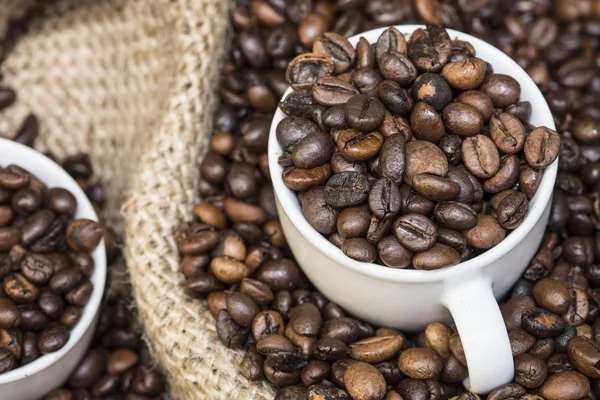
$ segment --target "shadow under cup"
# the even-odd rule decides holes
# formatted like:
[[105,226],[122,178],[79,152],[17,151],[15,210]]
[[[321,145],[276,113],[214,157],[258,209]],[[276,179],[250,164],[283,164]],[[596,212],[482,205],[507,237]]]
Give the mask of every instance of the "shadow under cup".
[[[303,215],[295,193],[286,187],[281,176],[283,169],[277,162],[283,152],[275,136],[276,127],[286,115],[278,109],[272,121],[269,140],[269,163],[279,217],[289,245],[299,265],[318,290],[352,314],[375,325],[393,327],[414,332],[424,329],[427,324],[436,321],[449,323],[453,320],[459,330],[471,376],[465,383],[470,390],[483,393],[511,380],[513,375],[513,361],[507,334],[496,300],[504,295],[519,278],[536,252],[544,233],[550,210],[552,192],[558,168],[558,160],[546,168],[538,191],[530,202],[528,215],[520,226],[509,234],[500,244],[478,256],[454,266],[439,270],[427,271],[394,269],[375,264],[358,262],[344,255],[342,251],[311,227]],[[495,72],[513,76],[521,84],[521,101],[528,101],[532,104],[531,124],[555,129],[552,114],[542,94],[526,72],[508,56],[488,43],[464,33],[448,29],[451,38],[470,42],[480,58],[492,64]],[[381,28],[357,35],[349,39],[352,45],[356,45],[361,36],[373,44],[386,28]],[[400,25],[395,28],[407,36],[423,25]],[[282,98],[292,92],[290,87]]]

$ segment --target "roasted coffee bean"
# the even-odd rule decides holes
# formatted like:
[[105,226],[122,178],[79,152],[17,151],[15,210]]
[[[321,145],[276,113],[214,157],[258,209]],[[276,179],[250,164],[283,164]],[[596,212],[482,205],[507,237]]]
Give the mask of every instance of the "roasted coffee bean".
[[429,249],[435,244],[437,237],[437,228],[431,220],[424,216],[417,214],[409,214],[401,217],[394,222],[393,227],[393,232],[399,242],[405,247],[413,251],[424,251]]
[[600,348],[596,342],[581,336],[573,336],[568,342],[567,348],[569,359],[576,369],[590,378],[595,379],[600,379],[600,371],[597,366],[599,360],[598,355],[600,351]]
[[334,400],[350,400],[351,398],[346,391],[341,389],[334,386],[328,386],[322,384],[318,385],[313,385],[308,388],[307,396],[308,400],[317,400],[321,399]]
[[[337,221],[337,229],[339,234],[344,238],[363,236],[366,235],[370,222],[371,216],[368,206],[358,206],[356,207],[349,207],[342,210]],[[398,201],[398,209],[399,207],[399,199]]]
[[473,136],[479,134],[483,127],[484,122],[483,117],[479,111],[474,107],[468,104],[457,102],[455,103],[450,103],[443,109],[442,116],[445,128],[451,133],[461,136]]
[[479,134],[473,137],[468,137],[464,139],[462,146],[462,154],[465,167],[474,175],[479,178],[490,178],[496,174],[500,166],[500,157],[497,148],[494,143],[489,137]]
[[397,185],[402,183],[405,167],[405,139],[401,134],[389,136],[384,142],[380,152],[378,173],[381,178],[387,178]]
[[[292,158],[295,167],[299,168],[308,169],[314,168],[328,163],[335,150],[335,146],[329,135],[321,132],[316,132],[308,135],[299,141],[295,146],[292,154]],[[232,167],[232,173],[234,170],[235,162]]]
[[348,353],[348,348],[345,343],[338,339],[330,337],[324,337],[317,341],[313,355],[315,358],[326,361],[333,361],[342,359],[346,357]]
[[526,388],[531,389],[541,386],[547,375],[547,367],[544,361],[537,357],[526,353],[518,355],[515,359],[515,381]]
[[549,376],[548,378],[541,387],[539,392],[545,399],[552,400],[580,399],[587,395],[590,390],[590,384],[588,379],[583,375],[574,371],[565,371]]
[[402,373],[413,379],[431,379],[442,371],[443,365],[442,361],[436,352],[428,348],[412,348],[404,351],[400,356],[398,362],[400,370]]
[[382,78],[378,71],[372,68],[362,68],[354,70],[351,75],[353,84],[357,87],[360,93],[365,94],[371,96],[375,96],[377,92],[377,88],[382,80]]
[[370,185],[366,175],[355,172],[344,172],[333,176],[328,181],[324,191],[325,200],[331,207],[346,207],[360,204],[366,200],[369,192]]
[[445,363],[440,376],[443,382],[450,384],[460,382],[468,376],[468,372],[467,368],[462,365],[451,355],[446,358]]
[[18,327],[21,323],[21,314],[17,306],[11,299],[7,298],[0,298],[0,328],[5,329],[9,329]]
[[[301,202],[302,209],[303,213],[312,227],[321,233],[325,234],[332,233],[336,228],[336,224],[339,211],[334,207],[330,206],[327,200],[327,191],[325,187],[320,186],[309,190],[305,194]],[[347,173],[342,173],[335,176],[340,176]]]
[[464,230],[474,227],[477,223],[477,213],[469,206],[465,204],[457,202],[450,201],[448,202],[444,202],[438,203],[434,209],[434,218],[439,224],[449,229]]
[[284,150],[292,148],[301,140],[310,134],[319,132],[317,126],[311,121],[303,118],[295,117],[285,117],[278,125],[276,129],[276,136],[278,141]]
[[390,113],[394,116],[398,116],[409,113],[413,108],[414,102],[411,96],[406,89],[402,88],[398,83],[390,80],[384,80],[377,87],[377,94],[381,102]]
[[521,151],[525,143],[526,136],[524,127],[518,118],[508,113],[496,113],[490,119],[490,136],[498,148],[504,152],[510,154],[515,154]]
[[349,366],[344,375],[344,381],[346,389],[352,398],[357,400],[378,399],[383,399],[386,391],[386,382],[380,371],[372,365],[365,362],[359,362]]
[[507,155],[500,157],[500,165],[498,170],[495,175],[483,182],[483,189],[489,193],[497,193],[501,191],[506,190],[514,186],[518,179],[520,171],[519,160],[516,155]]
[[361,340],[350,345],[350,357],[356,360],[371,363],[376,363],[389,360],[395,357],[402,347],[404,343],[404,337],[396,335],[394,336],[377,336]]
[[381,34],[376,43],[374,47],[375,55],[377,61],[379,64],[381,57],[385,54],[396,54],[394,53],[402,54],[406,54],[407,50],[407,46],[406,41],[403,34],[396,29],[392,27],[387,29]]
[[486,65],[484,61],[478,58],[471,58],[455,62],[451,62],[445,65],[442,71],[442,75],[449,84],[454,88],[462,90],[470,90],[475,89],[481,85],[486,75]]
[[521,93],[521,89],[519,84],[513,77],[502,74],[491,74],[486,77],[479,89],[490,97],[493,103],[495,108],[505,108],[518,102]]
[[413,252],[405,247],[393,236],[387,236],[379,241],[377,245],[378,253],[379,257],[386,266],[394,268],[405,268],[410,265],[413,257]]
[[421,195],[429,200],[440,201],[453,200],[459,193],[461,188],[458,184],[447,178],[441,177],[425,173],[416,175],[413,178],[413,188]]
[[424,270],[431,270],[443,268],[457,264],[461,261],[461,257],[459,253],[451,247],[439,243],[435,243],[434,246],[427,250],[416,254],[413,259],[413,264],[415,269]]
[[[248,336],[248,330],[237,325],[233,320],[230,314],[227,311],[223,310],[219,313],[216,325],[217,331],[219,338],[223,344],[231,348],[241,347],[246,341]],[[253,332],[254,330],[254,323],[253,325]]]
[[524,147],[524,152],[528,163],[534,168],[540,169],[550,165],[558,156],[560,149],[560,137],[557,132],[545,127],[540,127],[533,130],[527,137]]
[[368,201],[370,210],[378,219],[390,219],[397,215],[400,210],[401,204],[401,196],[397,185],[389,179],[385,178],[381,178],[375,182],[369,194]]
[[418,102],[412,110],[410,117],[410,121],[414,134],[417,139],[437,143],[443,138],[446,133],[445,127],[442,118],[434,108],[425,102]]
[[499,224],[498,220],[494,216],[479,214],[477,220],[477,224],[473,227],[463,232],[469,244],[470,245],[476,248],[488,249],[500,243],[505,237],[505,231]]
[[402,86],[407,86],[413,83],[417,77],[418,72],[415,66],[409,57],[401,53],[395,52],[387,52],[381,55],[379,59],[379,69],[384,78],[397,83]]
[[448,163],[454,166],[459,164],[462,159],[462,140],[459,136],[450,134],[446,134],[440,139],[439,146],[444,153],[448,161]]
[[536,339],[531,335],[522,329],[516,329],[508,332],[509,339],[513,358],[519,355],[527,352],[535,345]]
[[461,93],[456,99],[461,103],[469,105],[476,109],[483,117],[485,121],[488,121],[492,115],[494,110],[494,106],[489,96],[482,92],[477,90],[470,90]]
[[533,295],[537,303],[542,307],[554,313],[561,314],[565,313],[568,309],[572,301],[571,295],[569,290],[563,282],[549,278],[540,280],[536,283],[533,289]]
[[435,144],[425,141],[414,141],[406,143],[406,154],[404,180],[408,185],[412,185],[414,177],[419,174],[425,173],[440,176],[445,176],[448,172],[448,165],[447,160],[443,152]]
[[60,349],[66,344],[69,339],[70,335],[69,329],[65,326],[60,324],[56,324],[48,327],[41,332],[38,338],[38,348],[41,354],[45,354],[56,351]]
[[452,97],[452,92],[448,83],[442,76],[431,73],[425,73],[425,74],[418,76],[413,85],[412,86],[412,96],[416,102],[423,102],[433,107],[436,111],[440,111],[450,104]]
[[521,396],[525,395],[526,391],[522,386],[516,383],[509,383],[504,385],[500,386],[489,393],[488,399],[493,400],[501,400],[513,398],[518,398]]
[[369,243],[366,239],[356,237],[354,238],[350,238],[345,240],[341,248],[345,255],[349,257],[358,261],[365,262],[374,262],[377,256],[377,251],[375,247]]
[[[283,179],[286,186],[293,190],[304,191],[316,186],[325,184],[331,175],[331,168],[330,164],[326,164],[310,169],[303,169],[292,167],[284,168],[283,175]],[[262,220],[264,211],[260,209],[256,209],[256,212],[258,220]],[[249,215],[244,215],[239,211],[241,219],[245,219]],[[254,207],[249,205],[247,208]]]
[[368,132],[362,132],[352,129],[348,129],[340,132],[337,141],[338,148],[345,158],[351,161],[365,161],[375,156],[381,148],[384,140],[382,135],[378,131]]
[[522,322],[523,328],[533,335],[538,338],[544,338],[557,335],[563,332],[565,325],[561,318],[557,315],[539,308],[531,308],[523,311],[522,316]]
[[344,108],[345,119],[352,128],[363,131],[375,130],[383,121],[385,113],[385,108],[381,102],[376,98],[370,97],[365,94],[360,94],[349,98]]
[[[426,30],[419,28],[413,34],[408,45],[408,54],[419,70],[430,72],[438,72],[444,67],[448,60],[451,49],[450,39],[445,29],[440,26],[433,25],[430,29]],[[438,20],[437,23],[442,22]]]
[[515,229],[523,222],[528,210],[528,200],[524,193],[516,191],[510,191],[499,203],[495,208],[495,212],[498,222],[502,228],[509,229]]
[[317,81],[313,88],[312,96],[317,103],[326,106],[342,105],[347,103],[352,97],[359,94],[358,89],[351,84],[339,78],[330,76],[324,76]]

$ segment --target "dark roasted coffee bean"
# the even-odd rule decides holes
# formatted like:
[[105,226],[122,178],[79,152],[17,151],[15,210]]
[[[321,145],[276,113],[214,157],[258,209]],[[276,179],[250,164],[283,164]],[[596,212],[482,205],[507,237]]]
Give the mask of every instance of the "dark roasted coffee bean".
[[522,386],[516,383],[509,383],[504,385],[500,386],[492,391],[488,396],[488,400],[506,400],[514,398],[518,398],[521,396],[525,395],[526,391]]
[[222,343],[228,347],[233,348],[241,347],[246,342],[248,335],[248,330],[237,325],[233,320],[230,314],[223,309],[219,314],[216,325],[218,336]]
[[513,358],[528,351],[535,345],[536,339],[531,335],[522,329],[516,329],[508,332],[509,339]]
[[344,238],[365,236],[369,227],[371,216],[368,206],[358,206],[356,207],[350,207],[346,208],[341,211],[337,221],[337,229],[339,234]]
[[409,113],[413,108],[414,102],[408,91],[395,82],[390,80],[384,80],[377,86],[377,94],[381,102],[390,113],[395,116],[403,115]]
[[392,54],[396,53],[401,54],[407,54],[407,46],[406,41],[403,34],[396,29],[392,27],[385,30],[379,37],[374,47],[375,51],[375,56],[378,63],[380,63],[381,57],[385,54]]
[[528,200],[525,194],[517,191],[510,191],[510,193],[503,198],[496,208],[495,212],[499,225],[506,229],[515,229],[522,223],[526,216],[528,211]]
[[333,207],[346,207],[360,204],[367,199],[370,189],[370,185],[365,175],[355,172],[345,172],[332,176],[328,181],[324,191],[325,202]]
[[421,195],[427,199],[437,201],[453,200],[460,192],[460,187],[458,184],[447,178],[442,177],[425,173],[416,175],[413,178],[413,188]]
[[515,359],[515,381],[526,388],[531,389],[541,386],[547,375],[547,367],[544,361],[535,356],[526,353],[518,355]]
[[431,220],[424,216],[417,214],[409,214],[401,217],[394,222],[393,227],[393,232],[399,242],[405,247],[413,251],[424,251],[430,249],[435,243],[437,239],[437,228]]
[[468,104],[458,102],[449,104],[443,109],[442,116],[444,125],[449,132],[461,136],[474,136],[481,132],[484,121],[480,112],[474,107]]
[[446,134],[440,139],[439,146],[444,153],[447,159],[449,164],[456,166],[461,162],[462,158],[462,149],[461,151],[462,144],[462,140],[459,136],[450,134]]
[[335,67],[334,62],[326,56],[315,52],[316,53],[310,53],[302,54],[293,59],[289,64],[286,71],[286,79],[291,86],[296,90],[302,90],[311,88],[320,78],[333,74]]
[[545,127],[540,127],[533,130],[526,139],[524,149],[525,156],[529,165],[537,169],[544,168],[552,163],[558,156],[560,149],[560,137],[557,132]]
[[[369,194],[368,201],[370,209],[377,218],[382,219],[390,219],[397,215],[401,206],[401,201],[400,192],[397,185],[389,179],[385,178],[381,178],[375,182]],[[389,158],[386,158],[386,163],[390,164],[394,161],[392,160],[388,162]],[[382,165],[380,162],[380,170],[382,169]],[[390,166],[390,169],[395,167]]]
[[0,328],[5,329],[9,329],[18,327],[21,323],[21,314],[17,306],[11,299],[7,298],[0,298]]
[[[329,135],[321,132],[317,132],[308,135],[299,141],[295,146],[292,155],[294,166],[298,168],[310,169],[328,163],[335,150],[335,146]],[[236,164],[233,164],[232,171],[233,172]]]
[[357,238],[350,238],[345,240],[341,248],[345,255],[349,257],[358,261],[365,262],[374,262],[377,256],[377,252],[376,248],[372,245],[365,239],[356,237]]
[[416,254],[413,259],[413,264],[415,269],[426,270],[431,270],[443,268],[458,264],[461,260],[460,254],[454,249],[448,246],[439,243],[435,243],[434,246],[427,250]]
[[333,61],[335,68],[335,73],[338,74],[345,72],[354,62],[356,58],[356,54],[354,48],[346,38],[333,32],[327,32],[318,38],[313,45],[313,52],[319,54],[323,54]]
[[437,143],[443,138],[446,132],[442,118],[433,107],[423,102],[418,102],[413,109],[410,116],[410,122],[414,135],[417,139]]
[[536,337],[541,338],[559,335],[565,328],[565,324],[559,316],[539,308],[530,308],[522,312],[522,320],[523,328]]
[[519,84],[513,77],[502,74],[491,74],[486,77],[479,89],[490,97],[493,103],[495,108],[505,108],[518,102],[521,93],[521,89]]
[[39,288],[30,282],[22,275],[18,273],[7,275],[3,280],[3,288],[6,295],[18,304],[32,303],[36,301],[39,295]]
[[572,300],[570,292],[564,283],[558,280],[547,278],[541,280],[536,283],[533,289],[533,295],[537,303],[542,307],[550,311],[561,315],[567,311]]
[[317,101],[310,90],[304,90],[302,91],[293,91],[279,105],[281,109],[286,115],[290,116],[307,118],[311,118],[311,110],[314,105],[318,104]]
[[443,152],[435,144],[425,141],[414,141],[406,143],[406,156],[405,165],[404,182],[409,185],[413,185],[413,180],[416,175],[425,173],[440,176],[445,176],[448,172],[448,162]]
[[526,136],[524,127],[518,118],[508,113],[499,113],[492,115],[490,121],[490,136],[500,150],[506,153],[513,154],[520,152],[524,145]]
[[278,125],[276,129],[276,136],[278,141],[284,150],[294,147],[297,143],[309,134],[318,132],[318,128],[313,122],[303,118],[295,117],[285,117]]
[[489,96],[482,92],[477,90],[469,90],[461,93],[456,99],[461,103],[467,104],[477,109],[483,117],[485,121],[489,120],[492,115],[494,110],[494,106]]
[[[321,233],[325,234],[332,233],[336,228],[336,224],[339,211],[335,208],[329,205],[326,199],[326,192],[325,187],[316,187],[306,192],[301,202],[303,214],[304,214],[311,226]],[[341,174],[337,174],[336,176],[343,175]]]
[[408,56],[397,52],[385,52],[379,59],[379,69],[384,78],[405,87],[413,83],[417,77],[418,72],[417,69]]
[[444,27],[433,25],[431,29],[425,30],[421,28],[417,29],[413,34],[408,45],[408,52],[410,57],[416,65],[419,70],[430,72],[437,72],[441,70],[447,62],[451,49],[450,37]]
[[340,132],[337,141],[338,148],[346,159],[353,161],[365,161],[375,156],[381,148],[384,140],[382,135],[378,131],[366,132],[362,132],[352,129],[348,129]]
[[423,102],[429,105],[438,111],[443,110],[452,101],[452,93],[447,81],[440,75],[430,73],[426,73],[417,77],[417,78],[412,86],[412,93],[413,99],[417,102]]
[[351,127],[363,131],[368,131],[376,129],[383,121],[385,113],[385,108],[381,102],[376,98],[370,97],[365,94],[359,94],[347,100],[344,110],[346,120]]
[[308,388],[307,397],[308,400],[317,400],[321,399],[334,400],[350,400],[351,398],[349,394],[344,390],[337,388],[334,386],[328,386],[321,384],[313,385]]
[[500,158],[500,165],[498,170],[495,175],[483,182],[483,189],[489,193],[497,193],[510,188],[517,182],[520,171],[519,158],[515,155],[506,154]]
[[372,215],[369,227],[367,233],[366,238],[368,242],[375,245],[387,235],[391,227],[392,223],[392,219],[381,220]]
[[434,209],[434,217],[437,222],[446,228],[458,230],[465,230],[474,227],[477,223],[477,213],[469,206],[463,203],[448,201],[450,202],[444,202],[438,203]]
[[404,247],[394,236],[387,236],[379,241],[377,245],[378,254],[383,263],[389,267],[396,268],[405,268],[410,265],[413,257],[413,252]]
[[345,104],[354,96],[359,94],[358,89],[351,84],[337,77],[324,76],[317,81],[313,88],[312,95],[315,101],[319,104],[326,106],[332,106]]
[[462,152],[464,164],[472,174],[479,178],[489,178],[496,174],[500,166],[500,159],[497,147],[489,137],[480,134],[473,137],[468,137],[464,139],[462,146]]
[[382,78],[378,71],[372,68],[361,68],[353,71],[351,76],[353,84],[359,89],[360,93],[365,94],[371,96],[375,96],[377,92],[377,88],[382,80]]
[[48,327],[41,332],[38,338],[38,348],[41,354],[45,354],[56,351],[60,349],[66,344],[69,339],[70,335],[69,329],[65,326],[60,324],[56,324]]

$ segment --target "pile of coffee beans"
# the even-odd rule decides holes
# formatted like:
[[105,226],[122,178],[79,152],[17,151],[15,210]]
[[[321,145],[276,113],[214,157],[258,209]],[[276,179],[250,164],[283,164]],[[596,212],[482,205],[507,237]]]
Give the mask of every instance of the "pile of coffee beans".
[[[406,335],[394,329],[372,326],[349,316],[312,287],[293,260],[277,218],[267,161],[267,141],[271,118],[288,84],[284,77],[288,64],[298,55],[312,50],[315,40],[330,30],[346,37],[377,27],[402,23],[440,24],[475,35],[502,49],[524,67],[543,92],[551,108],[561,140],[558,175],[549,226],[542,245],[510,295],[501,304],[515,359],[516,378],[512,383],[498,388],[486,397],[491,400],[520,399],[597,399],[600,394],[600,376],[596,367],[600,334],[600,223],[600,82],[600,18],[592,0],[474,0],[387,0],[238,0],[231,17],[235,34],[220,90],[221,101],[214,118],[215,129],[209,151],[200,167],[199,193],[204,200],[194,208],[195,220],[186,222],[177,232],[177,241],[183,255],[181,266],[190,295],[207,299],[210,311],[215,316],[219,337],[225,345],[248,350],[241,369],[252,380],[269,379],[278,389],[276,400],[383,399],[390,400],[443,399],[478,400],[480,396],[464,391],[461,381],[468,374],[459,335],[449,326],[433,322],[420,334]],[[523,104],[505,111],[517,117],[528,108]],[[462,44],[454,42],[453,53],[463,53]]]
[[519,83],[511,76],[493,73],[491,65],[477,57],[470,43],[450,38],[445,28],[432,24],[425,29],[417,29],[407,42],[404,35],[394,28],[386,29],[372,46],[363,36],[355,47],[343,36],[330,31],[317,38],[310,53],[299,55],[290,62],[285,76],[294,90],[280,105],[288,116],[277,125],[276,134],[284,153],[279,157],[284,184],[298,192],[303,214],[314,229],[325,235],[349,257],[362,262],[376,262],[394,268],[412,267],[422,270],[432,270],[454,265],[472,256],[474,250],[489,249],[502,241],[507,233],[520,225],[528,213],[528,203],[540,184],[544,169],[557,158],[560,148],[560,135],[547,127],[536,128],[527,123],[531,110],[530,102],[519,102],[521,90]]
[[93,283],[89,280],[94,270],[94,261],[90,253],[98,244],[104,235],[99,223],[86,219],[74,219],[78,204],[72,193],[62,188],[49,188],[33,174],[20,166],[10,165],[0,168],[0,276],[2,283],[0,294],[0,373],[28,364],[41,356],[61,349],[70,338],[70,331],[78,322],[93,291]]

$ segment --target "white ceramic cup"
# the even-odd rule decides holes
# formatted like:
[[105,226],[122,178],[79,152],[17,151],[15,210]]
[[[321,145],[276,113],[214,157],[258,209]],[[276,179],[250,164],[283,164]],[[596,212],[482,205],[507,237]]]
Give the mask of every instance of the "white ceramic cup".
[[[84,309],[80,320],[71,332],[69,341],[63,348],[56,352],[45,355],[26,365],[0,375],[0,399],[23,400],[41,399],[44,395],[63,384],[83,357],[93,338],[97,321],[97,316],[104,289],[107,269],[104,240],[97,247],[91,254],[95,264],[94,271],[90,279],[93,284],[93,291],[90,299]],[[0,166],[5,166],[13,164],[23,167],[35,175],[50,188],[57,187],[69,190],[75,197],[77,201],[77,210],[74,218],[86,218],[98,222],[98,218],[92,205],[85,194],[72,177],[57,164],[42,154],[21,144],[5,139],[0,138]]]
[[[277,163],[282,150],[276,139],[275,129],[285,114],[279,109],[272,120],[269,142],[269,163],[279,217],[290,247],[302,269],[314,285],[327,297],[354,315],[373,324],[398,328],[410,331],[422,330],[427,324],[436,321],[449,323],[453,320],[460,334],[469,370],[469,376],[464,383],[469,390],[479,393],[486,393],[498,386],[511,381],[515,372],[507,332],[496,299],[502,297],[518,279],[535,253],[541,241],[549,215],[552,192],[558,166],[558,160],[546,169],[538,191],[530,202],[529,212],[522,224],[508,235],[501,243],[483,254],[452,267],[431,271],[393,269],[379,265],[359,262],[351,259],[310,226],[303,215],[295,193],[286,187],[282,179],[282,167]],[[513,76],[521,85],[521,100],[532,104],[531,124],[555,129],[552,114],[541,92],[523,69],[505,54],[491,45],[468,34],[448,29],[450,37],[468,41],[473,45],[479,57],[491,63],[495,72]],[[386,28],[381,28],[362,33],[349,39],[355,46],[361,36],[373,44]],[[408,36],[422,25],[399,25],[396,29]],[[293,90],[287,89],[283,99]]]

